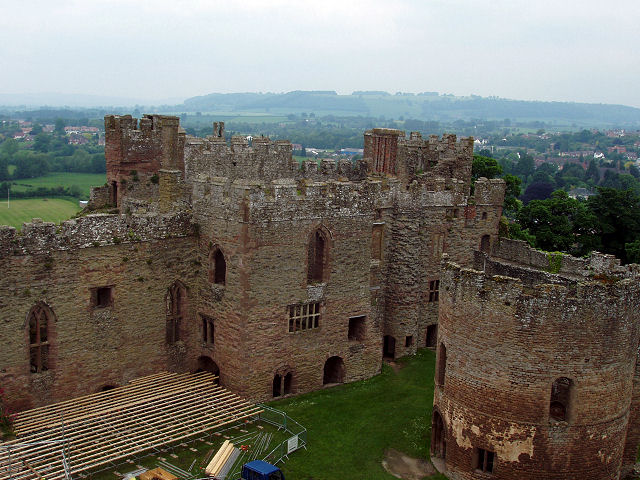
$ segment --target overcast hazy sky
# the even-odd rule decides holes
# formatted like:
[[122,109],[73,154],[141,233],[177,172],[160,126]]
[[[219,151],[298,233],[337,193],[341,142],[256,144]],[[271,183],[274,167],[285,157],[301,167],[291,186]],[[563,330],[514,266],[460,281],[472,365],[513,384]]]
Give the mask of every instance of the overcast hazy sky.
[[324,0],[309,2],[302,0],[0,0],[0,93],[58,92],[118,96],[157,101],[168,98],[182,98],[214,92],[314,90],[319,89],[350,93],[354,90],[420,91],[526,99],[618,103],[640,107],[640,0],[631,0],[383,0]]

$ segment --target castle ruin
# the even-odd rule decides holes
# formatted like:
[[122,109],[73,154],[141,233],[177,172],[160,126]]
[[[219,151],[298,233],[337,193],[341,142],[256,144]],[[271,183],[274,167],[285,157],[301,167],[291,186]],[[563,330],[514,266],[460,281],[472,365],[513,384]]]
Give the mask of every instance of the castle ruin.
[[[164,370],[179,372],[204,370],[219,374],[221,385],[256,402],[371,377],[380,371],[382,359],[408,355],[425,346],[438,349],[432,450],[458,478],[484,478],[489,460],[495,478],[513,478],[514,472],[524,472],[522,478],[552,478],[541,473],[576,467],[562,452],[585,451],[590,455],[587,468],[610,473],[577,478],[612,478],[629,464],[638,437],[630,433],[632,386],[638,341],[636,311],[622,300],[632,293],[631,283],[582,288],[572,272],[568,279],[544,277],[544,287],[515,277],[524,251],[513,246],[515,260],[499,260],[510,244],[497,238],[506,184],[500,179],[471,181],[473,142],[450,135],[428,137],[385,128],[366,131],[363,160],[294,161],[290,142],[265,138],[225,137],[223,123],[215,123],[211,137],[187,137],[175,117],[148,114],[142,118],[105,116],[107,184],[92,191],[90,209],[112,213],[93,213],[58,224],[36,222],[25,224],[21,231],[0,226],[0,370],[0,380],[11,407],[19,410],[45,405],[119,385]],[[549,404],[553,381],[567,378],[555,386],[573,423],[563,420],[550,424],[547,417],[560,408]],[[601,415],[598,427],[588,428],[588,414]],[[604,315],[605,305],[625,311],[618,316]],[[594,435],[589,448],[580,449],[586,433]]]

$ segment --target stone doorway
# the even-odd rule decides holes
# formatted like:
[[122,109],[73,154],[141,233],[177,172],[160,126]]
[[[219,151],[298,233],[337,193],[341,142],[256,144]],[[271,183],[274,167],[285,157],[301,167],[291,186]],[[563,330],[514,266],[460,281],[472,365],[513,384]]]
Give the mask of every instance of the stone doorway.
[[195,373],[206,371],[211,373],[217,376],[216,383],[218,385],[220,385],[220,370],[216,363],[208,356],[202,356],[198,358],[198,367]]
[[389,335],[385,335],[383,339],[383,359],[395,359],[395,345],[396,341],[394,337]]

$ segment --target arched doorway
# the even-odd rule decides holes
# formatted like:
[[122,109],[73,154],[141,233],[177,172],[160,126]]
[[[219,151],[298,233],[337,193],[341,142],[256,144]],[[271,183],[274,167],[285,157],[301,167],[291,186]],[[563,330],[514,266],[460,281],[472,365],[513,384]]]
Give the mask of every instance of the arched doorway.
[[344,362],[342,358],[338,356],[333,356],[326,361],[324,365],[324,369],[323,384],[343,383],[345,375],[345,369]]
[[220,375],[220,370],[216,363],[208,356],[202,356],[198,358],[198,367],[195,373],[201,372],[206,371],[204,372],[209,372],[217,376],[216,383],[218,386],[220,383],[219,377]]
[[104,392],[118,388],[114,385],[105,385],[103,386],[96,391],[98,392]]
[[432,428],[431,451],[432,456],[444,459],[446,458],[446,442],[444,424],[441,416],[437,410],[434,410],[432,418]]
[[385,335],[383,341],[383,358],[390,359],[395,359],[395,344],[396,342],[394,337],[390,335]]

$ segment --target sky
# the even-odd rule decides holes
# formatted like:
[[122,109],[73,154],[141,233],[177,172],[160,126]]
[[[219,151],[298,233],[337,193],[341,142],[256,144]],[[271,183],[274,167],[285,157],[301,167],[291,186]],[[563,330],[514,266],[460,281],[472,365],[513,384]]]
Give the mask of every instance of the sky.
[[293,90],[333,90],[347,95],[355,90],[384,90],[391,93],[433,91],[458,95],[496,96],[514,99],[613,103],[640,107],[640,2],[636,0],[595,1],[591,0],[324,0],[320,1],[292,0],[0,0],[0,94],[32,94],[48,92],[129,98],[152,103],[171,102],[215,92],[285,92]]

